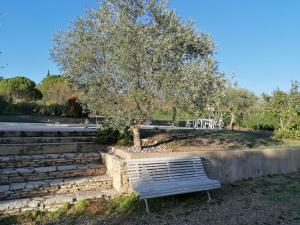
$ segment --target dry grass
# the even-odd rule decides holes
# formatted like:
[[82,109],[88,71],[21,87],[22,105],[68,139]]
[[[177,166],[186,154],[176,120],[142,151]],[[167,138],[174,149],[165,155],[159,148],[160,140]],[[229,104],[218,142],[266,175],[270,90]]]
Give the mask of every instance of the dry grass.
[[33,213],[4,219],[0,219],[0,225],[16,224],[79,225],[104,225],[113,224],[136,225],[153,225],[180,225],[184,224],[189,225],[234,225],[255,224],[274,225],[272,224],[287,225],[300,225],[300,173],[294,173],[285,175],[273,176],[267,176],[251,180],[237,182],[233,184],[224,186],[220,189],[211,192],[212,198],[212,202],[207,202],[207,196],[204,192],[162,198],[150,199],[150,214],[145,213],[143,202],[136,200],[135,196],[123,197],[110,201],[102,201],[79,202],[77,206],[65,207],[56,213],[46,214]]
[[188,130],[184,129],[180,130],[175,130],[150,129],[146,130],[143,130],[143,138],[146,138],[150,146],[155,146],[164,145],[173,151],[200,151],[223,150],[235,150],[259,148],[266,148],[273,147],[271,148],[292,147],[300,147],[300,141],[279,140],[274,138],[272,132],[266,131],[242,131],[220,130]]

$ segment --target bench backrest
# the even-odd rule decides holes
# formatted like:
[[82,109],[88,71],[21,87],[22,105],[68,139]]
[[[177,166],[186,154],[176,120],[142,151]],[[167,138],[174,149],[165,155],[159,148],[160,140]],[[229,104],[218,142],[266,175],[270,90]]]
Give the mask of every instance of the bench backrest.
[[204,170],[202,162],[200,157],[182,157],[180,158],[161,158],[141,159],[137,159],[127,160],[128,174],[130,183],[134,186],[138,184],[156,182],[154,183],[163,182],[172,182],[196,179],[194,180],[208,179]]

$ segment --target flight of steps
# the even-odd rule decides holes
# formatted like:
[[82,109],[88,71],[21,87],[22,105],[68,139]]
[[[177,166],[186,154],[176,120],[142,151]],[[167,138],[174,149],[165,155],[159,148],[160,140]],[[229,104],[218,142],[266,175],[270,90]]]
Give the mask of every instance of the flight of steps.
[[106,174],[106,168],[101,158],[101,153],[105,151],[105,147],[94,143],[96,133],[92,132],[32,132],[26,132],[8,131],[6,132],[0,132],[0,214],[16,213],[31,210],[53,210],[65,203],[72,203],[84,199],[90,199],[116,195],[117,193],[112,187],[112,178]]

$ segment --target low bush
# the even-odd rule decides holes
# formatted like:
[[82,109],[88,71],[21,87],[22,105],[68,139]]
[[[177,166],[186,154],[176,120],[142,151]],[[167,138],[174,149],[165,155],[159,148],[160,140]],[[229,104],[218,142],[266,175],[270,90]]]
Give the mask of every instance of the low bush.
[[81,117],[83,114],[83,110],[81,106],[77,101],[77,98],[72,96],[68,99],[68,100],[66,104],[66,115],[69,117]]
[[8,103],[5,98],[6,97],[0,96],[0,113],[3,113],[6,109],[8,105]]
[[66,107],[64,105],[56,104],[51,104],[49,105],[43,106],[45,109],[43,116],[44,115],[58,116],[65,115]]
[[276,121],[273,115],[269,112],[265,110],[261,109],[260,110],[254,111],[251,112],[245,115],[241,122],[241,125],[246,128],[256,130],[268,130],[273,131],[275,127],[276,123]]
[[27,115],[38,114],[41,108],[41,105],[35,102],[18,102],[16,103],[10,103],[6,108],[5,112],[15,114],[22,114]]
[[106,145],[110,144],[122,146],[128,146],[132,144],[132,135],[130,131],[128,131],[128,129],[120,131],[112,128],[105,128],[107,129],[100,130],[96,142],[100,144],[106,144]]
[[295,129],[285,130],[278,128],[280,129],[277,129],[274,133],[275,137],[278,138],[287,139],[300,140],[300,127],[299,129]]

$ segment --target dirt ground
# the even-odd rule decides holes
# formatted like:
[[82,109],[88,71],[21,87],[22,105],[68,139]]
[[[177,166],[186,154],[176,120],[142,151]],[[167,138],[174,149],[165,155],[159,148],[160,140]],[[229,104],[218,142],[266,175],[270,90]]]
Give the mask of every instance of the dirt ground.
[[242,131],[220,130],[200,130],[192,129],[174,130],[151,129],[147,130],[143,130],[142,135],[146,142],[147,148],[153,148],[157,147],[158,150],[163,149],[168,149],[168,151],[198,151],[233,150],[249,149],[253,148],[284,147],[300,147],[300,141],[279,140],[274,138],[272,131]]
[[292,225],[300,225],[300,173],[286,175],[265,177],[249,181],[239,182],[229,186],[225,186],[221,189],[216,191],[212,191],[212,202],[207,202],[205,193],[184,195],[171,198],[165,198],[165,200],[152,200],[150,207],[154,212],[149,215],[145,213],[134,215],[121,217],[106,221],[92,221],[87,224],[115,224],[138,225],[142,224],[165,225],[181,225],[185,224],[190,225],[197,224],[210,225],[229,225],[258,224],[271,225],[275,224]]
[[100,211],[107,208],[107,205],[102,205],[95,207],[96,202],[86,207],[78,214],[72,214],[72,209],[57,217],[52,217],[45,222],[30,222],[24,217],[12,220],[2,220],[1,224],[31,224],[64,225],[107,225],[111,224],[138,225],[242,225],[250,225],[255,224],[272,225],[276,224],[281,225],[300,225],[300,173],[294,173],[285,175],[273,176],[267,176],[251,180],[237,182],[233,184],[223,186],[220,190],[211,191],[212,201],[208,202],[207,197],[205,193],[197,193],[152,199],[150,201],[150,214],[146,214],[143,202],[139,201],[129,204],[128,201],[122,201],[122,207],[127,204],[131,207],[121,213],[111,211],[106,217]]

